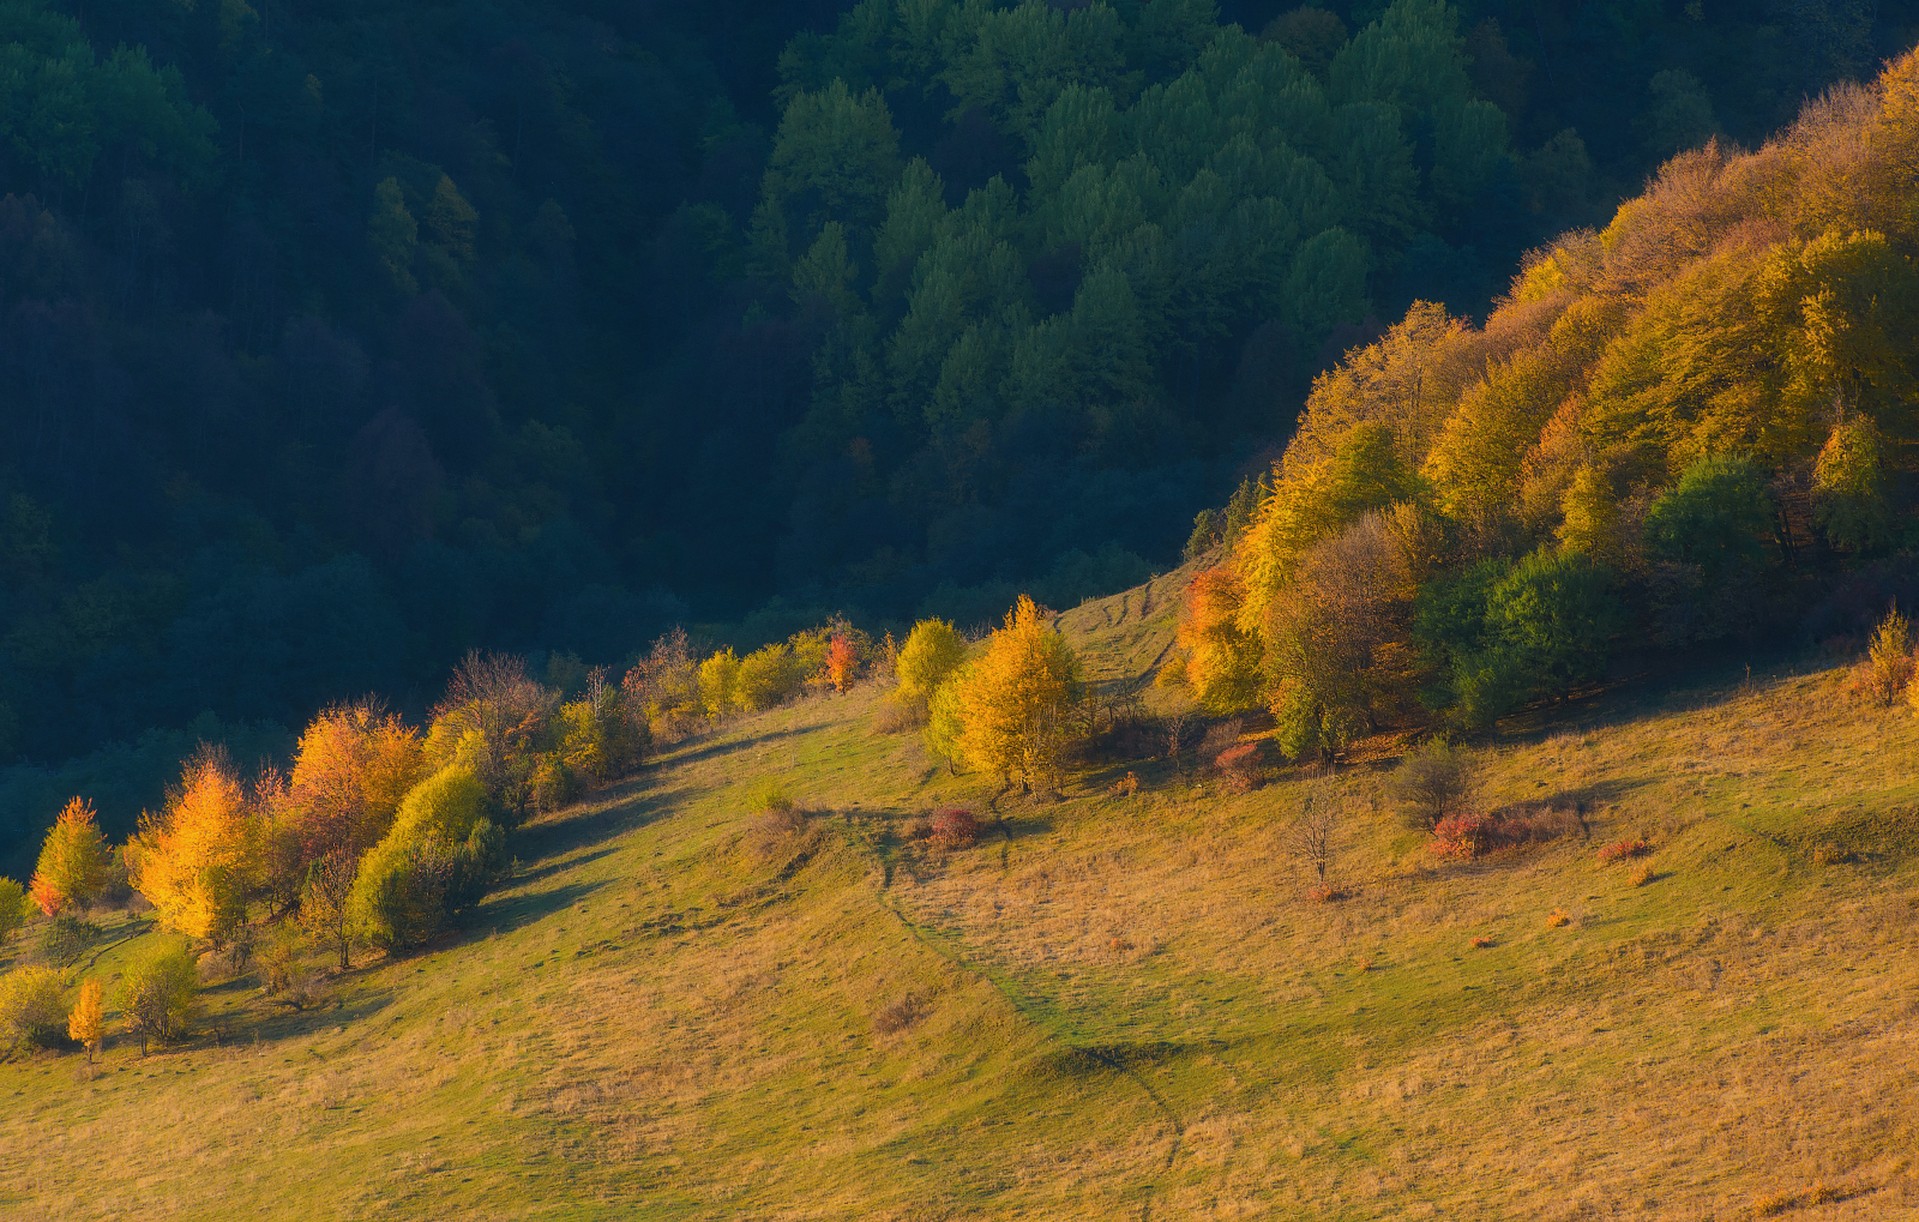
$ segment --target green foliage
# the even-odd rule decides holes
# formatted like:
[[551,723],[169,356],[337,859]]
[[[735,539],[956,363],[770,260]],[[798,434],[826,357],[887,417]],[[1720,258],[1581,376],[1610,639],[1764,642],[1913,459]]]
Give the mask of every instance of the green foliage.
[[19,882],[6,878],[0,878],[0,949],[4,949],[25,925],[28,913],[28,901],[25,888]]
[[363,857],[347,904],[355,937],[387,951],[418,944],[439,932],[452,912],[476,901],[501,861],[505,834],[490,817],[486,788],[472,770],[452,764],[423,781],[408,794],[389,833]]
[[54,968],[41,966],[17,967],[0,978],[0,1036],[10,1048],[29,1043],[53,1047],[64,1037],[66,1025],[65,986],[62,974]]
[[1777,510],[1761,470],[1747,458],[1719,455],[1700,460],[1650,506],[1643,531],[1648,555],[1665,565],[1662,584],[1654,589],[1669,639],[1713,640],[1749,626],[1760,603],[1760,582],[1768,563],[1770,539],[1776,527]]
[[1603,676],[1612,638],[1622,624],[1612,574],[1586,557],[1541,549],[1515,564],[1494,559],[1421,590],[1412,631],[1437,679],[1428,699],[1469,727],[1483,726],[1533,700],[1560,696]]
[[131,1030],[140,1038],[144,1053],[149,1040],[174,1041],[187,1034],[199,1011],[199,983],[196,963],[185,942],[171,939],[157,939],[128,963],[122,973],[115,992],[116,1003]]
[[1882,439],[1870,420],[1854,417],[1836,425],[1815,461],[1812,487],[1816,520],[1833,546],[1850,551],[1868,551],[1887,542],[1891,531],[1891,508]]

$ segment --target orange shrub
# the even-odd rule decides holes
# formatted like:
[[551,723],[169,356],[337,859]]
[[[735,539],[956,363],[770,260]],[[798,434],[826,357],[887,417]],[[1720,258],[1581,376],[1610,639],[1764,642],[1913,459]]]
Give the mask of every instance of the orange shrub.
[[1599,850],[1597,856],[1598,864],[1604,866],[1648,855],[1652,850],[1651,844],[1643,838],[1636,838],[1631,840],[1622,840],[1606,845]]

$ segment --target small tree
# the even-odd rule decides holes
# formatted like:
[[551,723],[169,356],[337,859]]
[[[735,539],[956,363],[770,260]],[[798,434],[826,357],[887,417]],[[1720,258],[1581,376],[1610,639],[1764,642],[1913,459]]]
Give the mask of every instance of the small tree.
[[0,877],[0,949],[4,949],[26,924],[28,902],[25,889],[15,880]]
[[1300,813],[1288,830],[1285,843],[1287,851],[1308,880],[1315,898],[1331,899],[1338,893],[1334,884],[1335,840],[1341,820],[1341,802],[1332,787],[1322,782],[1309,790]]
[[1060,756],[1072,732],[1072,710],[1079,698],[1078,663],[1063,636],[1045,623],[1033,599],[1022,594],[1001,629],[992,634],[981,657],[956,683],[962,721],[958,747],[968,762],[1030,792],[1052,786],[1057,779]]
[[933,695],[963,664],[967,651],[966,639],[949,621],[929,618],[916,624],[899,650],[895,665],[896,678],[895,699],[922,720],[928,716]]
[[1429,830],[1447,815],[1454,813],[1467,795],[1470,781],[1467,757],[1464,752],[1444,736],[1434,738],[1406,754],[1389,781],[1390,792],[1408,823],[1422,830]]
[[845,694],[851,687],[857,675],[860,663],[859,652],[853,641],[845,633],[835,633],[830,641],[824,663],[825,679],[837,694]]
[[732,648],[728,647],[710,656],[701,663],[698,669],[698,688],[701,707],[712,721],[721,721],[738,710],[740,703],[741,662]]
[[67,910],[85,910],[99,894],[108,879],[108,855],[105,840],[96,823],[96,816],[92,804],[76,796],[65,805],[45,839],[29,889],[34,901],[48,917]]
[[222,756],[204,753],[186,765],[178,789],[171,795],[161,816],[146,815],[129,845],[128,857],[132,884],[154,907],[163,927],[221,944],[244,922],[246,888],[258,839],[244,789]]
[[140,1038],[143,1057],[147,1053],[149,1040],[172,1041],[186,1034],[197,1012],[199,984],[194,960],[184,941],[162,941],[127,966],[117,989],[117,1001],[132,1031]]
[[104,1035],[103,989],[97,980],[89,978],[81,984],[76,1002],[68,1017],[68,1038],[82,1045],[86,1049],[89,1065],[93,1061],[102,1044]]
[[335,953],[340,971],[349,970],[353,930],[350,902],[358,864],[346,854],[335,853],[322,858],[310,867],[299,910],[299,925],[317,943]]
[[1908,689],[1914,674],[1913,635],[1910,620],[1893,606],[1875,628],[1866,657],[1856,672],[1855,684],[1869,702],[1882,707],[1891,707]]
[[52,967],[28,966],[15,969],[0,979],[0,1041],[12,1046],[30,1042],[49,1047],[58,1042],[66,1012],[62,999],[63,985],[61,973]]

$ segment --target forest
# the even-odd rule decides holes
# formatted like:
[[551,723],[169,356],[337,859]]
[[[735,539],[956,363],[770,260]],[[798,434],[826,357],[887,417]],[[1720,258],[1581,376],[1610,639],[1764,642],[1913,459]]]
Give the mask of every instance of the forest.
[[56,792],[90,785],[123,832],[201,738],[284,761],[312,710],[378,692],[417,719],[470,648],[515,650],[563,689],[683,621],[743,650],[844,613],[879,626],[931,615],[982,625],[1027,589],[1057,607],[1173,566],[1193,514],[1269,463],[1319,373],[1420,299],[1470,319],[1488,310],[1520,253],[1571,227],[1599,224],[1669,156],[1707,140],[1757,142],[1832,82],[1863,77],[1914,34],[1910,5],[1853,3],[1512,5],[1494,0],[1294,5],[1171,0],[660,5],[138,4],[9,0],[0,81],[0,405],[12,443],[0,466],[0,726],[9,850],[29,854]]

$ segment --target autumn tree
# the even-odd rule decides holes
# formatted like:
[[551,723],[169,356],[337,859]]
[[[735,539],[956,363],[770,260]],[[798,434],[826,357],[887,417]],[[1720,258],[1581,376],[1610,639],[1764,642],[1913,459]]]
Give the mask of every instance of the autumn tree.
[[894,696],[897,702],[922,720],[928,715],[933,695],[964,662],[968,648],[965,638],[949,621],[936,618],[918,621],[901,646],[895,663],[896,685]]
[[428,731],[424,753],[428,763],[440,769],[457,764],[470,770],[497,800],[501,812],[512,821],[522,817],[533,803],[532,778],[540,762],[539,744],[547,734],[559,703],[559,695],[527,674],[524,658],[472,651],[454,671]]
[[404,795],[420,777],[425,763],[420,734],[370,700],[328,709],[313,719],[300,738],[275,832],[291,839],[290,860],[283,864],[295,887],[311,863],[335,851],[357,856],[382,837]]
[[301,894],[298,915],[300,926],[313,940],[335,953],[340,971],[348,971],[354,932],[354,920],[350,902],[358,868],[357,860],[344,852],[334,851],[314,862],[309,868],[307,879]]
[[0,877],[0,950],[4,949],[25,925],[28,913],[28,899],[26,890],[15,880]]
[[44,841],[29,889],[35,904],[48,916],[87,908],[99,894],[108,877],[108,855],[105,840],[96,823],[96,813],[90,802],[76,796],[65,805]]
[[75,1004],[68,1016],[67,1030],[68,1038],[82,1045],[86,1049],[89,1065],[101,1047],[104,1035],[103,990],[98,980],[87,978],[80,986]]
[[957,682],[956,695],[962,721],[957,748],[969,763],[1029,792],[1052,788],[1057,784],[1061,752],[1073,736],[1072,714],[1080,695],[1079,665],[1063,635],[1047,624],[1032,598],[1022,595],[1000,628],[989,637],[980,656]]
[[711,655],[700,663],[698,670],[698,687],[702,709],[712,721],[722,721],[740,708],[741,662],[734,650],[728,647]]
[[248,888],[258,843],[257,824],[248,805],[246,791],[222,755],[204,751],[185,766],[181,779],[159,815],[146,814],[128,845],[129,876],[133,886],[154,906],[161,926],[220,945],[244,922]]
[[845,633],[835,633],[830,640],[823,666],[826,681],[837,694],[844,694],[849,690],[857,676],[860,666],[860,653],[851,638]]
[[421,942],[440,930],[450,912],[476,901],[499,862],[505,844],[502,832],[490,817],[488,792],[473,769],[455,764],[438,771],[410,791],[387,834],[361,861],[347,901],[353,936],[388,950]]

